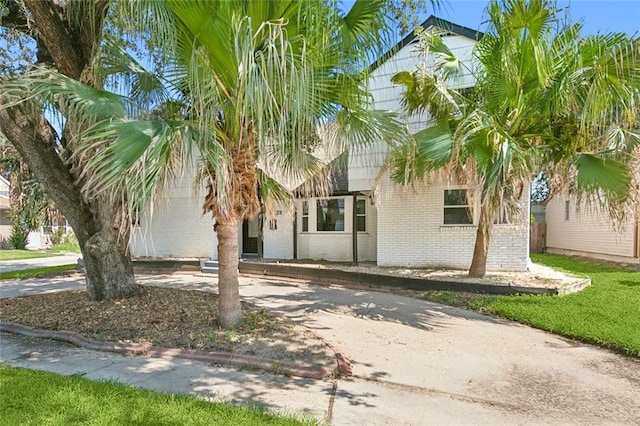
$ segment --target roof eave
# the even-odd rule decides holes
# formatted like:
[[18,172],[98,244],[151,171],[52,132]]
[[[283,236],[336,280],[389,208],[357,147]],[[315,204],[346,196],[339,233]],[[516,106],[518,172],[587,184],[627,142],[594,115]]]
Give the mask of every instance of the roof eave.
[[[431,15],[419,26],[425,29],[434,26],[435,26],[443,29],[477,41],[481,39],[485,33],[456,24],[433,15]],[[417,37],[414,30],[405,37],[393,47],[382,55],[373,63],[367,68],[369,73],[375,70],[391,56],[415,40]]]

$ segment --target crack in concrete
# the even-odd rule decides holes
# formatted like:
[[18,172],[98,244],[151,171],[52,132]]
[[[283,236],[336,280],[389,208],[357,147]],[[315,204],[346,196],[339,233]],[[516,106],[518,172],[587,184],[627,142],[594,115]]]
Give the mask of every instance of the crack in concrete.
[[396,382],[382,380],[365,376],[354,375],[350,378],[378,384],[390,389],[397,389],[425,394],[434,395],[445,396],[456,400],[495,407],[499,407],[508,410],[519,412],[526,412],[521,405],[511,404],[503,402],[456,393],[443,391],[437,389],[405,384]]
[[337,379],[334,379],[333,382],[332,390],[330,395],[328,409],[327,408],[326,422],[327,424],[331,424],[333,415],[333,409],[336,396],[337,393],[338,381]]

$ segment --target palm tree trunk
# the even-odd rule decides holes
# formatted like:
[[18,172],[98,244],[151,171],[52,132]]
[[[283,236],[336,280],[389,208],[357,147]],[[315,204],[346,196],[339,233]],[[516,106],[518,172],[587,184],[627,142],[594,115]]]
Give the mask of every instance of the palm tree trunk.
[[236,220],[230,220],[222,221],[218,219],[215,226],[218,240],[218,261],[219,265],[218,278],[219,297],[218,300],[218,320],[220,325],[224,328],[230,328],[238,324],[242,318],[241,307],[239,295],[238,270],[238,226]]
[[488,252],[488,248],[490,240],[490,236],[487,230],[485,215],[481,211],[480,220],[478,226],[472,261],[468,275],[471,277],[481,278],[485,276]]

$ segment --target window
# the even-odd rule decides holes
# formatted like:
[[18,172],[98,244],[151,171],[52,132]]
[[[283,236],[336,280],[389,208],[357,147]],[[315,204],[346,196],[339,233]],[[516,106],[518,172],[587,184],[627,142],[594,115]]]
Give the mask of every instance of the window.
[[565,208],[564,217],[565,221],[568,221],[570,218],[570,202],[571,201],[567,200],[565,202]]
[[141,210],[140,206],[136,206],[133,211],[132,213],[131,222],[133,226],[137,226],[137,227],[141,226],[141,220],[140,222],[141,214]]
[[308,232],[309,218],[309,214],[308,201],[303,201],[302,204],[302,232]]
[[366,232],[366,200],[362,199],[358,199],[356,202],[356,232]]
[[454,190],[444,190],[444,225],[465,225],[473,223],[470,208],[467,199],[467,190],[463,189],[458,189]]
[[42,229],[43,235],[50,235],[53,233],[54,223],[56,222],[45,219],[44,224],[43,222]]
[[319,232],[327,232],[344,231],[344,199],[319,199],[317,202],[317,226],[316,230]]

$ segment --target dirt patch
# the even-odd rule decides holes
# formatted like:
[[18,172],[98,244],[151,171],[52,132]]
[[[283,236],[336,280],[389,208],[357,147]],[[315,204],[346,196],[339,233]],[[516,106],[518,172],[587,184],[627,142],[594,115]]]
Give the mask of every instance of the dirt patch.
[[122,300],[106,302],[91,302],[85,291],[67,291],[37,295],[0,299],[0,321],[14,322],[40,329],[74,331],[88,338],[101,341],[147,343],[162,347],[192,349],[206,351],[221,351],[262,357],[281,362],[293,362],[335,368],[336,362],[333,351],[306,329],[282,316],[271,313],[248,304],[243,304],[243,320],[241,325],[231,330],[224,330],[217,326],[217,295],[199,291],[140,286],[140,296]]

